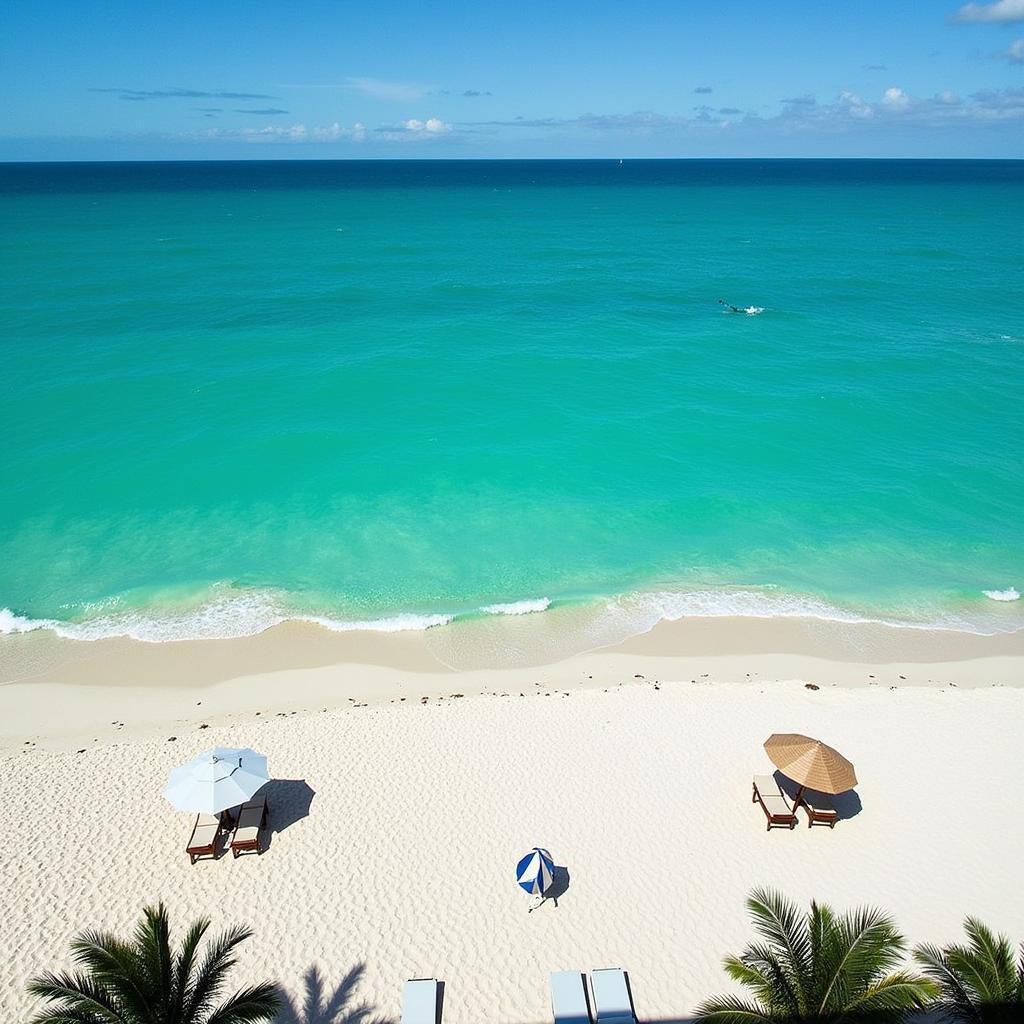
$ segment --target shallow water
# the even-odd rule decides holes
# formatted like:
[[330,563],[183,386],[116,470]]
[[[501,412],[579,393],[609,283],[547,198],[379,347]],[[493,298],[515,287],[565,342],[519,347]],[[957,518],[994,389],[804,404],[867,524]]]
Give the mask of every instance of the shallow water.
[[[512,613],[580,603],[601,609],[595,629],[619,635],[680,614],[822,614],[992,631],[1024,627],[1022,602],[1006,599],[1024,578],[1024,404],[1024,164],[1013,162],[694,161],[451,163],[447,162],[0,166],[0,283],[4,392],[0,470],[0,630],[48,623],[73,636],[127,633],[149,639],[247,634],[287,617],[313,617],[337,628],[368,620],[383,628],[421,628],[457,616]],[[764,309],[756,316],[723,312],[718,300]]]

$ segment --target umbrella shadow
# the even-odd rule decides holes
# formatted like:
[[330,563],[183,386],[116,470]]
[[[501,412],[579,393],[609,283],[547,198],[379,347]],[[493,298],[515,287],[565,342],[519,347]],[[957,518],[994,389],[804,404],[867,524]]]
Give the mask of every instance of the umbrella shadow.
[[[854,817],[861,812],[862,808],[861,798],[856,791],[852,789],[839,794],[828,794],[827,798],[836,809],[838,820],[844,820]],[[773,775],[780,787],[792,803],[801,788],[799,784],[785,775],[777,769]],[[805,793],[816,794],[820,792],[807,786]]]
[[544,900],[552,900],[557,908],[559,897],[563,896],[569,887],[570,881],[570,873],[566,867],[558,866],[554,866],[552,873],[552,880],[550,884],[543,894]]
[[862,811],[862,805],[860,797],[856,791],[852,790],[831,796],[830,799],[837,812],[838,818],[844,820],[854,817]]
[[263,843],[263,850],[269,849],[276,834],[284,831],[309,815],[315,792],[305,780],[272,779],[263,788],[261,792],[266,795],[268,812],[267,819],[267,826]]
[[280,990],[282,1004],[275,1019],[275,1024],[394,1024],[390,1019],[375,1012],[372,1006],[363,1001],[356,1001],[355,992],[365,972],[365,964],[359,963],[352,967],[331,991],[327,989],[321,972],[316,965],[310,966],[303,976],[304,991],[301,1001]]

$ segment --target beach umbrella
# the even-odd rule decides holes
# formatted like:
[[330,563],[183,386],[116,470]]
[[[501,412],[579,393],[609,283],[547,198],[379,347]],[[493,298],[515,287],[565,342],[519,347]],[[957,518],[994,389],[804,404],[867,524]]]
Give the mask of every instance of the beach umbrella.
[[800,734],[772,734],[764,744],[764,748],[770,759],[781,772],[804,788],[808,788],[827,794],[838,794],[851,789],[858,784],[853,765],[833,748],[816,739]]
[[519,861],[516,870],[517,883],[528,893],[543,896],[552,883],[554,867],[551,855],[547,850],[540,848],[535,848]]
[[269,779],[266,757],[248,748],[242,749],[215,747],[172,771],[163,794],[177,810],[212,814],[247,802]]

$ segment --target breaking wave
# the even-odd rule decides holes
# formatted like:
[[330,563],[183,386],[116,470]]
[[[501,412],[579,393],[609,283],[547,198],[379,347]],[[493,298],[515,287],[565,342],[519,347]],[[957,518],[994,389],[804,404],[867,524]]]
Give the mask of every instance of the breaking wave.
[[[86,641],[123,637],[150,643],[206,639],[229,639],[256,635],[287,621],[309,622],[334,632],[370,631],[384,633],[428,630],[460,620],[479,619],[482,615],[520,617],[549,610],[553,602],[545,597],[439,612],[403,612],[372,618],[350,617],[294,608],[282,592],[217,585],[208,590],[206,599],[189,607],[154,604],[142,607],[125,607],[119,598],[90,608],[83,617],[73,620],[28,617],[6,608],[0,609],[0,634],[22,634],[46,629],[63,638]],[[944,629],[983,634],[1010,632],[1024,627],[1024,623],[1006,607],[986,613],[981,605],[899,614],[875,614],[836,606],[821,598],[790,593],[771,587],[707,587],[637,591],[617,595],[558,602],[589,610],[590,634],[600,643],[646,633],[659,622],[694,617],[808,618],[843,623],[876,623],[901,628]],[[983,591],[988,599],[1004,603],[1017,601],[1021,595],[1013,587],[999,591]]]
[[547,597],[508,603],[499,603],[483,606],[481,610],[491,615],[521,615],[545,611],[550,607],[551,601]]

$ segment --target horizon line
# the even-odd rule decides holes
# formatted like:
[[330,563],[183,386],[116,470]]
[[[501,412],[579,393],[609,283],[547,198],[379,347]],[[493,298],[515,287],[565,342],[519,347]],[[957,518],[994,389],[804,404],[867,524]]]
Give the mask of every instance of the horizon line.
[[286,164],[315,163],[560,163],[564,162],[611,163],[726,162],[892,162],[921,163],[1024,162],[1024,156],[928,156],[753,156],[607,157],[369,157],[235,157],[231,158],[211,157],[175,158],[171,159],[128,157],[116,159],[101,159],[97,158],[36,160],[30,159],[0,159],[0,166],[30,165],[119,164],[234,164],[274,163]]

